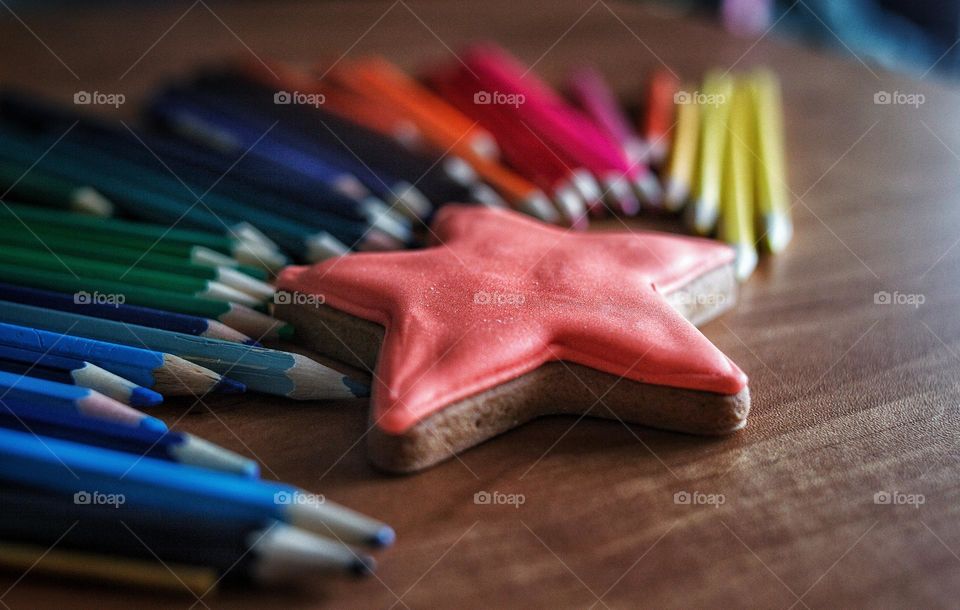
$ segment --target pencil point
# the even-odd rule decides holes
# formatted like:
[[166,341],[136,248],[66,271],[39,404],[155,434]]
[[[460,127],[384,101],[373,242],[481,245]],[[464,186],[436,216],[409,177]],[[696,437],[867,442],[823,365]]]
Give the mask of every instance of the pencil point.
[[213,390],[220,393],[231,394],[244,393],[247,389],[246,385],[242,383],[226,377],[222,377]]
[[787,214],[773,212],[766,217],[766,243],[769,249],[773,253],[779,253],[786,247],[792,238],[793,231],[792,222]]
[[140,420],[139,425],[143,429],[161,432],[165,432],[169,430],[168,426],[161,419],[151,416],[147,416]]
[[144,387],[134,387],[130,393],[130,405],[138,407],[150,407],[158,405],[163,402],[163,396],[159,393]]
[[260,342],[253,339],[248,339],[242,342],[242,343],[249,346],[254,347],[262,347],[262,344]]
[[742,282],[749,278],[756,267],[758,260],[756,249],[751,243],[738,243],[733,246],[736,252],[735,265],[735,274],[738,280]]
[[396,538],[395,532],[391,527],[384,525],[367,541],[370,546],[381,548],[390,546],[395,542]]
[[350,571],[357,576],[367,576],[373,573],[376,568],[376,562],[371,556],[360,556],[355,560],[351,566]]
[[370,396],[370,389],[369,385],[356,381],[344,375],[342,382],[355,397],[362,398]]

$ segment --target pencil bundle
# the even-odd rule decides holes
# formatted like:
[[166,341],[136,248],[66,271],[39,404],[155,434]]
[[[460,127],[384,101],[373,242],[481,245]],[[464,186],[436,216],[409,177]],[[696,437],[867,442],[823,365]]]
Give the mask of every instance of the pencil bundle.
[[758,260],[757,249],[760,244],[773,254],[783,250],[792,238],[792,224],[786,179],[783,113],[779,82],[775,75],[765,69],[739,77],[717,73],[708,73],[699,91],[691,86],[675,91],[675,120],[669,153],[663,172],[666,209],[677,211],[686,208],[685,215],[690,227],[700,235],[714,235],[732,245],[737,252],[736,271],[739,279],[744,280],[753,272]]

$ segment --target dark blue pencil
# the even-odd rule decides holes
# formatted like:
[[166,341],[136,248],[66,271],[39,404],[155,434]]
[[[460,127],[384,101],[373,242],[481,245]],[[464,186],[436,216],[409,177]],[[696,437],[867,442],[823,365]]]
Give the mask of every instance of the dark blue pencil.
[[107,319],[197,336],[207,337],[253,345],[260,345],[256,341],[216,320],[134,305],[79,302],[77,295],[33,288],[4,283],[0,283],[0,301],[14,302],[43,308],[70,312],[88,316]]
[[0,345],[0,370],[13,373],[89,388],[116,400],[137,407],[148,407],[155,406],[163,402],[163,396],[157,392],[138,385],[87,361]]
[[50,409],[30,402],[5,400],[0,405],[0,427],[48,437],[56,438],[158,459],[252,477],[259,476],[259,467],[256,462],[204,440],[186,433],[146,428],[136,428],[106,420],[87,417],[67,411]]

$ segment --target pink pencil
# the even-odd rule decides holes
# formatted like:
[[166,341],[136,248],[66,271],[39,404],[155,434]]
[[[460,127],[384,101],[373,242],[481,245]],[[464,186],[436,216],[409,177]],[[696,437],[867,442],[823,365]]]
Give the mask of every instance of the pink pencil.
[[615,144],[584,115],[571,107],[533,75],[525,74],[517,62],[503,52],[491,47],[474,48],[466,54],[465,61],[486,88],[516,96],[524,102],[517,105],[517,115],[552,147],[563,151],[575,161],[595,174],[624,213],[633,215],[640,209],[631,187],[636,185],[653,200],[659,199],[655,180],[644,165],[630,162],[619,146]]
[[495,136],[500,146],[503,159],[522,175],[542,189],[552,197],[566,222],[575,229],[585,229],[587,225],[587,205],[574,185],[578,172],[572,169],[519,121],[513,106],[500,103],[496,100],[483,97],[482,86],[476,78],[457,64],[429,75],[426,79],[446,101],[474,120]]
[[594,123],[623,148],[624,152],[632,162],[643,161],[644,146],[639,136],[631,127],[614,94],[599,71],[591,67],[583,67],[569,74],[565,89],[572,100]]

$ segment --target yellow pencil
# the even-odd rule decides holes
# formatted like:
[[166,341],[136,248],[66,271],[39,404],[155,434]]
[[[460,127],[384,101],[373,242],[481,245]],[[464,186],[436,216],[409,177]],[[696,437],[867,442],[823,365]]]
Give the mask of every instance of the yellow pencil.
[[[671,211],[679,211],[688,200],[695,172],[700,121],[700,108],[694,99],[677,99],[676,122],[672,147],[665,171],[665,208]],[[684,89],[692,91],[693,87],[688,87]]]
[[729,127],[722,179],[721,198],[721,215],[718,234],[719,238],[733,246],[736,252],[735,271],[738,280],[742,281],[748,278],[756,267],[757,259],[755,240],[753,207],[754,203],[754,187],[753,172],[755,159],[751,96],[748,85],[739,82],[735,88],[730,108]]
[[695,94],[701,110],[700,143],[698,154],[698,165],[693,190],[693,205],[690,211],[690,223],[697,234],[706,235],[713,231],[718,219],[720,204],[720,194],[728,129],[727,124],[733,91],[733,78],[716,72],[710,72],[705,78],[702,91]]
[[757,70],[750,79],[750,90],[752,94],[756,135],[756,151],[759,158],[756,169],[757,211],[762,228],[764,245],[773,253],[782,251],[790,241],[793,232],[786,180],[785,153],[782,100],[779,81],[775,74],[767,70]]
[[0,566],[43,574],[72,577],[83,580],[90,579],[136,586],[185,592],[189,591],[197,595],[204,595],[214,588],[219,578],[216,570],[206,567],[175,564],[164,564],[160,562],[60,549],[27,544],[0,542]]

